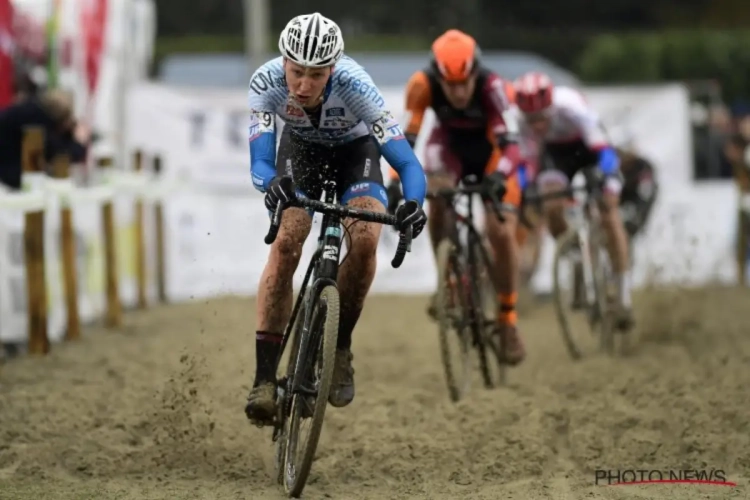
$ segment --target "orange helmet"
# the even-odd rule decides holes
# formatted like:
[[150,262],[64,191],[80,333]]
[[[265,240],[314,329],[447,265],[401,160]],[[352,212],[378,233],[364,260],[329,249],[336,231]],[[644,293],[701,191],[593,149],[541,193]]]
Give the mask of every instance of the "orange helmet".
[[433,66],[446,82],[457,83],[466,81],[478,66],[479,49],[475,39],[462,31],[451,29],[446,32],[435,40],[432,45]]

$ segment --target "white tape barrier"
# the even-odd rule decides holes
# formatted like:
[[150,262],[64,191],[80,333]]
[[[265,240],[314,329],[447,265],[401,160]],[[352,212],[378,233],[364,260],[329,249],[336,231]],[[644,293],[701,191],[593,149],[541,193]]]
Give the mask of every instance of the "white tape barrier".
[[0,210],[5,210],[28,213],[47,209],[50,195],[56,197],[63,206],[72,206],[85,204],[100,204],[112,200],[118,192],[153,202],[163,200],[173,194],[190,189],[190,185],[183,182],[165,182],[145,173],[123,172],[112,172],[106,173],[103,184],[89,187],[76,187],[72,180],[50,178],[43,174],[24,174],[24,190],[17,192],[6,191],[0,192]]

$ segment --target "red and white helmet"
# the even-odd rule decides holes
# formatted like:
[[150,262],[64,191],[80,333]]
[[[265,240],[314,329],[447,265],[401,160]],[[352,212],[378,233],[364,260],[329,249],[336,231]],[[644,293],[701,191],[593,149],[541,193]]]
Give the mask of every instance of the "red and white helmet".
[[529,114],[538,113],[544,111],[552,105],[553,84],[550,78],[545,74],[538,72],[530,72],[521,76],[515,81],[514,86],[516,97],[516,103],[522,112]]

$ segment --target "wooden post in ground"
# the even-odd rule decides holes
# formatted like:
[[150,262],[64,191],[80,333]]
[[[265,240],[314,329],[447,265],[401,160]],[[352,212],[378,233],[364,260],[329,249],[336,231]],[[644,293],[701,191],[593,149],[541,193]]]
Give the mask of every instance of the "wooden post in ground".
[[[106,300],[107,304],[105,318],[105,324],[107,327],[116,328],[120,327],[122,323],[122,308],[119,293],[119,271],[116,247],[116,238],[114,216],[114,201],[110,199],[106,201],[102,204],[102,220],[104,240],[104,247],[106,286]],[[101,158],[97,161],[99,169],[107,169],[112,167],[112,158]]]
[[[65,340],[78,340],[80,336],[80,321],[78,305],[78,290],[76,256],[76,246],[72,210],[68,200],[61,199],[62,204],[61,213],[61,222],[60,243],[62,262],[62,276],[64,287],[66,305],[67,325]],[[70,179],[70,158],[66,155],[60,155],[54,159],[53,172],[56,179]]]
[[[44,240],[44,209],[25,213],[24,244],[27,294],[28,334],[28,345],[29,353],[35,355],[46,355],[50,349],[48,334],[48,324]],[[45,133],[42,127],[30,127],[25,129],[22,147],[22,166],[24,174],[41,174],[44,170],[44,151]]]
[[[167,302],[166,291],[165,266],[164,231],[164,222],[163,205],[162,200],[157,200],[155,204],[154,211],[155,220],[156,260],[157,287],[159,300],[162,304]],[[160,156],[156,156],[153,163],[154,171],[158,180],[162,172],[162,160]]]
[[[147,307],[146,284],[147,280],[146,275],[146,255],[144,231],[144,204],[141,198],[137,197],[135,203],[135,263],[137,287],[138,308],[143,309]],[[135,152],[134,159],[134,168],[136,173],[141,173],[143,170],[143,164],[144,158],[143,154],[140,150]]]

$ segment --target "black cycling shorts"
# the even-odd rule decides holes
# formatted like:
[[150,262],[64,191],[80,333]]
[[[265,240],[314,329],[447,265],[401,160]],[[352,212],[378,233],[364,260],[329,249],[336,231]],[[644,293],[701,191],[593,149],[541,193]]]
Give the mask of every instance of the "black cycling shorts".
[[562,143],[548,143],[544,145],[544,150],[542,154],[540,172],[547,170],[556,170],[562,172],[570,182],[580,169],[592,167],[598,164],[598,152],[591,150],[582,139],[570,142]]
[[321,198],[325,180],[333,180],[336,184],[336,195],[339,203],[344,204],[355,198],[367,196],[375,198],[382,203],[384,207],[388,205],[380,163],[380,149],[375,139],[371,136],[365,136],[344,144],[331,147],[308,142],[292,133],[286,126],[281,137],[276,160],[276,169],[279,174],[291,176],[298,190],[306,197],[317,200]]

